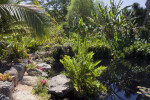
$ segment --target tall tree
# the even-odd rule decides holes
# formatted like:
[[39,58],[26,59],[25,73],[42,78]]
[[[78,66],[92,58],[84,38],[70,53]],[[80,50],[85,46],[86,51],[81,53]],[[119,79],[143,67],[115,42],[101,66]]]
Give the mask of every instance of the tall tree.
[[67,13],[67,6],[70,5],[71,0],[47,0],[46,2],[48,3],[45,3],[42,5],[43,7],[44,8],[49,12],[52,17],[53,17],[59,22],[65,21],[65,17]]
[[143,22],[143,27],[146,23],[146,21],[149,15],[150,11],[150,0],[147,0],[145,4],[146,6],[147,11],[146,14],[145,18]]
[[144,17],[145,18],[147,10],[144,8],[140,7],[140,4],[136,3],[135,2],[132,6],[133,11],[133,15],[132,15],[136,20],[136,24],[137,22],[138,26],[142,26],[143,22]]
[[93,11],[93,0],[71,0],[71,3],[69,7],[68,6],[68,10],[67,19],[70,25],[71,23],[72,25],[73,21],[75,21],[80,20],[78,19],[82,17],[85,22],[86,18],[86,17],[91,16],[91,12]]

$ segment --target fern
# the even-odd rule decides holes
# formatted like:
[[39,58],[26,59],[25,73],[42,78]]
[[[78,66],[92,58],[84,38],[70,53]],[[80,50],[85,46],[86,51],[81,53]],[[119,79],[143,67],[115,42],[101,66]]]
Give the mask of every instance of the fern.
[[71,59],[69,56],[65,55],[62,61],[61,59],[60,61],[64,66],[66,70],[66,73],[65,73],[71,80],[72,84],[77,92],[78,92],[80,96],[89,95],[91,95],[98,92],[106,91],[106,89],[101,82],[97,80],[97,76],[98,78],[106,68],[107,67],[102,66],[98,67],[96,66],[102,61],[93,62],[93,57],[94,53],[92,52],[91,52],[87,54],[86,53],[85,47],[84,43],[83,43],[80,48],[80,50],[76,56]]

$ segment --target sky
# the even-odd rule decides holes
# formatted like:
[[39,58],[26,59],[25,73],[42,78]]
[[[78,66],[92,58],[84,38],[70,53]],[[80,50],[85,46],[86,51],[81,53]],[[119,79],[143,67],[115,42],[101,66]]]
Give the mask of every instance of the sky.
[[[136,2],[140,4],[141,7],[145,8],[145,4],[147,0],[122,0],[123,2],[122,8],[123,7],[130,5],[131,5]],[[109,5],[110,0],[102,0],[106,6],[108,4]],[[115,0],[115,2],[119,2],[119,0]],[[21,3],[24,4],[25,4],[25,2]]]
[[[122,8],[123,7],[130,5],[131,5],[136,2],[140,4],[141,7],[146,8],[145,4],[147,0],[122,0],[123,2]],[[108,4],[109,4],[110,0],[103,0],[103,1],[105,5]],[[115,0],[115,2],[119,2],[119,0]]]

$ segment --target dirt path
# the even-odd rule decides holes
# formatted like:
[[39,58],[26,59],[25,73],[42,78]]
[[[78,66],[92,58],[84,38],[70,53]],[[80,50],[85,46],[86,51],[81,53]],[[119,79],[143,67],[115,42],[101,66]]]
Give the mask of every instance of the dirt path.
[[13,99],[16,100],[38,100],[38,97],[32,94],[32,89],[35,84],[36,86],[36,82],[37,78],[36,76],[28,76],[26,72],[22,80],[22,82],[21,80],[15,88],[15,90],[13,94]]

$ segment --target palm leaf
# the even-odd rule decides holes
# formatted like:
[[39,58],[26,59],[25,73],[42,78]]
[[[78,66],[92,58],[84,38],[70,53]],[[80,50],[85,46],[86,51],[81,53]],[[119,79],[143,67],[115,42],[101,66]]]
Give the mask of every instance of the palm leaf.
[[[48,34],[47,33],[45,30],[46,29],[45,25],[45,21],[44,17],[41,16],[45,14],[43,13],[39,13],[37,12],[39,8],[35,9],[37,8],[33,9],[33,6],[32,8],[24,6],[16,5],[1,4],[0,7],[0,18],[5,18],[7,20],[11,19],[11,21],[18,22],[20,25],[25,26],[25,25],[29,27],[31,27],[31,31],[34,36],[42,37]],[[4,33],[6,33],[5,31]]]

